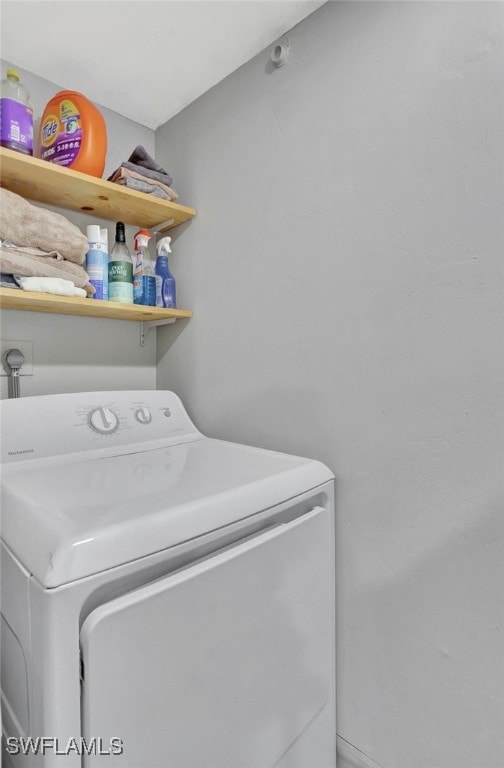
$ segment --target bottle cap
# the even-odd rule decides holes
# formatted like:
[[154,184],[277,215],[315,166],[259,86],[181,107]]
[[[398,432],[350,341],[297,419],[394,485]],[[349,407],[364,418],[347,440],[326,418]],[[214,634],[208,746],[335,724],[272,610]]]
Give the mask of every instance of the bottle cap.
[[89,243],[94,243],[101,242],[101,236],[100,229],[99,225],[87,225],[87,239]]
[[134,237],[135,249],[136,249],[140,246],[148,246],[148,243],[152,236],[149,230],[141,229],[135,233]]
[[123,222],[117,222],[116,225],[116,242],[126,243],[125,242],[125,226]]
[[158,257],[164,250],[165,256],[167,253],[171,253],[170,243],[172,238],[170,237],[163,237],[157,244],[157,251]]
[[150,233],[146,233],[146,230],[141,230],[135,234],[134,241],[134,246],[136,251],[139,247],[144,247],[148,248],[148,244],[151,237]]
[[19,81],[20,79],[19,73],[16,70],[12,69],[7,69],[7,78],[15,79],[15,80]]
[[106,251],[108,252],[108,232],[107,228],[101,228],[100,231],[100,238],[101,242],[104,246]]

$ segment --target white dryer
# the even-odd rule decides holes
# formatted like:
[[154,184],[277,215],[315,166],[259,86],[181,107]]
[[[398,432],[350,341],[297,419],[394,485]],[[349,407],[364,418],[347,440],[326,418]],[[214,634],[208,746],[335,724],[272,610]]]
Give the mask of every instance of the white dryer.
[[133,391],[39,396],[0,403],[2,443],[2,595],[1,612],[3,757],[11,768],[96,768],[334,768],[336,762],[334,653],[335,635],[333,474],[317,461],[207,438],[194,427],[177,395],[164,391]]

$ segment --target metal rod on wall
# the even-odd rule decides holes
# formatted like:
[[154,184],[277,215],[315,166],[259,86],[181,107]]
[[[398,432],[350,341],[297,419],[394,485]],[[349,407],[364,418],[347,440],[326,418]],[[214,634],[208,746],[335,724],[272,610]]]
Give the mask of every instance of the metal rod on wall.
[[25,361],[25,358],[22,352],[18,349],[9,349],[5,355],[5,361],[11,372],[9,378],[9,398],[20,398],[20,384],[19,380],[20,374],[20,370]]

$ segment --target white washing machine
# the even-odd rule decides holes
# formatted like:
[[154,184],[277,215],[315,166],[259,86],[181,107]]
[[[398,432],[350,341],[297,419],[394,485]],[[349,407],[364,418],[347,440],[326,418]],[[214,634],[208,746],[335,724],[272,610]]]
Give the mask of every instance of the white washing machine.
[[317,461],[207,438],[194,427],[176,394],[164,391],[133,391],[39,396],[0,403],[2,446],[2,601],[1,605],[3,758],[12,768],[93,768],[97,766],[131,768],[335,768],[334,581],[333,474]]

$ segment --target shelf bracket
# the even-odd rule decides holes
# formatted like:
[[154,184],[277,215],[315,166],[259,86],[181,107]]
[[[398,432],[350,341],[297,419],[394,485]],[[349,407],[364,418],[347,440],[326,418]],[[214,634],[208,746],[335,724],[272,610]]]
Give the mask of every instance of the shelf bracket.
[[140,346],[144,346],[148,330],[155,327],[162,326],[170,324],[175,323],[176,318],[172,318],[162,319],[163,320],[146,321],[140,322]]

